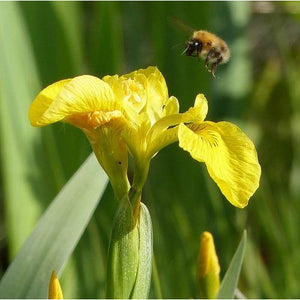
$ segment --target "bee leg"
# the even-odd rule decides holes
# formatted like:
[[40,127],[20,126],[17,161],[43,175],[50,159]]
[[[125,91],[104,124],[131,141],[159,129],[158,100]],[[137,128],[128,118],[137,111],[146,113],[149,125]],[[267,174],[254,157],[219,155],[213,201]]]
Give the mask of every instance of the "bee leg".
[[207,68],[208,70],[209,62],[210,58],[208,54],[205,60],[205,68]]
[[208,69],[209,65],[209,64],[212,58],[215,58],[217,53],[216,54],[215,48],[211,48],[209,52],[208,51],[207,56],[205,60],[205,66],[208,70],[209,72],[212,70]]
[[212,70],[210,70],[214,78],[215,76],[215,72],[218,65],[223,61],[223,57],[221,55],[217,60],[217,61],[212,64],[211,69]]

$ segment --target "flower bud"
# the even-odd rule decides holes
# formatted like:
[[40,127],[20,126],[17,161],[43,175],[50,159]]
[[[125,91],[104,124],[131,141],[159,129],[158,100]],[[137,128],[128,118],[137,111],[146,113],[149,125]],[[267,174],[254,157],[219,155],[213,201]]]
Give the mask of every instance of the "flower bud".
[[152,262],[152,225],[150,215],[145,205],[140,202],[134,210],[127,197],[121,201],[121,203],[116,215],[111,238],[109,252],[107,290],[107,298],[122,299],[138,298],[143,299],[148,297],[151,282]]
[[197,273],[197,278],[199,290],[199,297],[202,298],[211,299],[215,298],[218,292],[220,284],[220,277],[219,279],[220,268],[217,255],[215,249],[213,237],[211,233],[206,231],[201,235],[200,244],[200,249],[198,258]]
[[56,275],[55,271],[52,271],[51,277],[49,285],[48,299],[63,299],[63,295],[59,281]]

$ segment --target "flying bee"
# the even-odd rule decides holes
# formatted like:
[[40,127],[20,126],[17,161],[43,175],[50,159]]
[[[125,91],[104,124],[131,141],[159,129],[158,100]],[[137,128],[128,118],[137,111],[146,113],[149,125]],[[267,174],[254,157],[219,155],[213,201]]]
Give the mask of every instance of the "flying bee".
[[214,34],[204,30],[200,30],[198,31],[194,31],[192,36],[186,43],[186,47],[182,54],[187,55],[185,56],[200,57],[205,60],[205,67],[209,70],[215,78],[215,73],[218,65],[228,62],[230,55],[230,51],[225,41],[220,38]]

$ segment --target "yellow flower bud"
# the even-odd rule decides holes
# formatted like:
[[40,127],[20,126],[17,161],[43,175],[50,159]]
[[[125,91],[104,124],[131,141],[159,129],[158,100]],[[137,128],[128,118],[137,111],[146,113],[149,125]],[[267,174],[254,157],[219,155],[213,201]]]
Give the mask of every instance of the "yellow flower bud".
[[200,244],[200,249],[198,258],[197,271],[197,278],[199,290],[199,297],[209,299],[215,298],[218,292],[220,284],[220,277],[219,279],[220,268],[218,259],[215,248],[212,234],[206,231],[201,235]]
[[56,275],[55,271],[52,271],[51,277],[49,285],[48,299],[63,299],[63,295],[59,281]]

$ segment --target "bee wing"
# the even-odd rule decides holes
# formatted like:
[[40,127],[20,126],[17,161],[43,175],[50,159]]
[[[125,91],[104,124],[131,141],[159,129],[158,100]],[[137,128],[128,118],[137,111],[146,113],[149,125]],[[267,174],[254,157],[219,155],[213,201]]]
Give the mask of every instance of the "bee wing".
[[190,26],[186,24],[182,21],[173,16],[169,16],[168,19],[168,20],[173,26],[181,31],[188,33],[190,35],[196,30]]
[[182,43],[178,43],[172,46],[171,49],[173,50],[180,47],[181,48],[185,46],[185,43],[181,42]]

